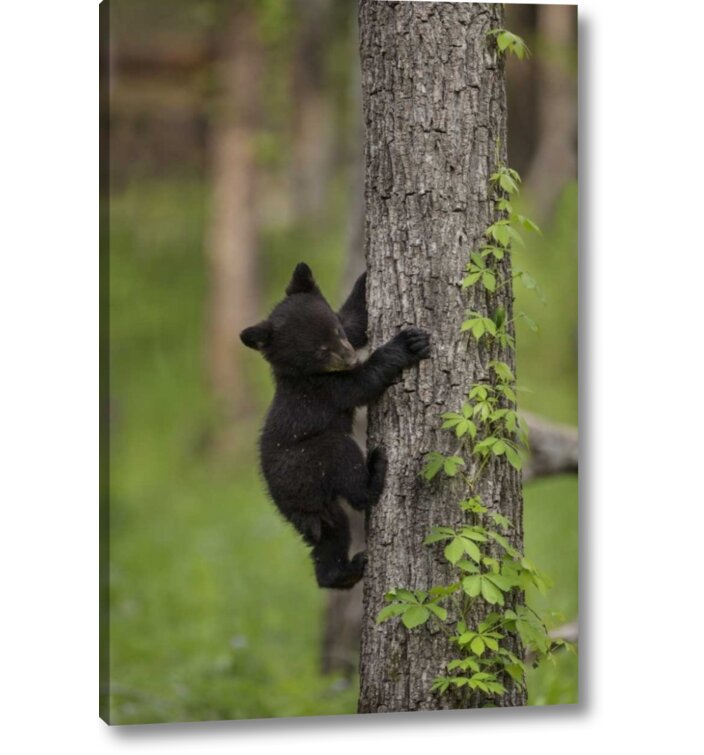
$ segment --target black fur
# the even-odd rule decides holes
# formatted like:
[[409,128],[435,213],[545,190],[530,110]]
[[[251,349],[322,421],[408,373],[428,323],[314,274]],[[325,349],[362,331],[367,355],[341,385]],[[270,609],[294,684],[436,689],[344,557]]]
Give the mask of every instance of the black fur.
[[355,351],[367,343],[366,278],[362,274],[338,314],[334,313],[320,292],[308,265],[299,263],[286,290],[287,297],[274,308],[268,319],[241,332],[242,343],[261,352],[271,365],[277,389],[261,435],[260,449],[262,470],[272,498],[283,515],[296,527],[311,548],[319,586],[348,589],[361,579],[366,557],[362,551],[349,560],[350,535],[348,519],[338,499],[343,497],[354,508],[365,512],[377,501],[383,489],[387,461],[381,449],[373,449],[365,460],[351,433],[354,410],[379,397],[403,371],[429,356],[429,336],[418,328],[408,328],[371,354],[367,362],[358,363]]

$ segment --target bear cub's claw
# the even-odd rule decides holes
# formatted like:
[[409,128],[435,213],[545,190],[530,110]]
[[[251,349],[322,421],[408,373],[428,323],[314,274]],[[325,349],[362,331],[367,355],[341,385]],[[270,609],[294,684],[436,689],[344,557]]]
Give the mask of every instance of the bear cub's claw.
[[406,353],[413,365],[421,360],[429,358],[430,354],[430,335],[425,331],[416,327],[411,327],[402,331],[396,336],[396,340]]

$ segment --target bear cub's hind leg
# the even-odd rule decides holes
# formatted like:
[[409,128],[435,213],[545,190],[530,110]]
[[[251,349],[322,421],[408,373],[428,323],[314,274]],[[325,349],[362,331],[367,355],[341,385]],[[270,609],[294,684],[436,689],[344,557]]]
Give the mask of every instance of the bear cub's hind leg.
[[344,498],[354,509],[367,512],[378,500],[383,490],[387,465],[385,453],[379,448],[372,449],[365,460],[355,441],[351,438],[345,438],[345,445],[344,463],[340,465],[335,480],[334,491],[335,495]]
[[320,541],[313,548],[312,553],[318,585],[323,588],[348,589],[352,587],[362,578],[366,561],[366,556],[364,552],[357,553],[350,561],[348,555],[350,543],[350,537],[349,522],[347,516],[339,503],[335,502],[329,508],[328,514],[323,521]]
[[369,452],[367,459],[367,467],[369,476],[367,486],[368,505],[367,510],[377,503],[383,491],[387,468],[387,461],[385,453],[381,448],[377,447]]

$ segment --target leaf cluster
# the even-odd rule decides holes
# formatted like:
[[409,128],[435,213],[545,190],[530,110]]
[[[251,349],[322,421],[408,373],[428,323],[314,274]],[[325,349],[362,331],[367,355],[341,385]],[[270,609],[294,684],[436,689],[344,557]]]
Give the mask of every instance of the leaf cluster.
[[501,54],[511,53],[521,60],[525,59],[530,57],[531,53],[525,42],[520,36],[502,28],[490,30],[487,34],[495,38],[497,48]]

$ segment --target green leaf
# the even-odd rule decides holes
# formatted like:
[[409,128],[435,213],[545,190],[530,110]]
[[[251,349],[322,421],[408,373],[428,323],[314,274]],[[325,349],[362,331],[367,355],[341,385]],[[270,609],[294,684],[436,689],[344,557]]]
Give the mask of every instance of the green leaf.
[[486,328],[484,322],[480,319],[475,319],[472,323],[471,330],[474,337],[478,340],[484,335]]
[[504,394],[505,397],[511,401],[516,402],[516,395],[514,390],[510,386],[504,385],[497,386],[497,390]]
[[527,230],[538,233],[539,235],[543,235],[540,229],[530,218],[520,214],[513,214],[512,212],[511,220],[515,223],[519,224]]
[[427,535],[423,542],[424,545],[429,545],[444,540],[446,540],[453,535],[448,535],[444,533],[431,531],[430,535]]
[[505,174],[502,174],[499,180],[499,185],[504,191],[510,195],[518,192],[519,190],[517,185],[513,179],[509,176]]
[[466,276],[462,281],[462,288],[467,288],[475,284],[482,276],[482,272],[475,272],[477,273],[472,273]]
[[524,669],[523,664],[513,663],[505,665],[505,669],[512,679],[520,684],[524,684]]
[[482,527],[474,526],[476,527],[462,527],[459,534],[465,538],[479,542],[487,542],[486,530]]
[[481,503],[481,499],[477,496],[460,502],[460,506],[463,511],[470,511],[474,513],[481,514],[485,513],[489,510]]
[[422,472],[423,477],[428,481],[432,480],[443,467],[445,459],[443,455],[438,452],[431,452],[426,458],[426,462]]
[[521,246],[525,246],[525,242],[524,242],[522,237],[518,231],[511,226],[509,224],[507,227],[507,231],[509,235],[512,240],[518,242]]
[[478,597],[481,591],[481,584],[482,580],[480,575],[474,575],[464,578],[462,581],[462,587],[465,593],[470,597],[474,598]]
[[446,621],[447,617],[447,610],[442,607],[432,603],[428,603],[425,607],[437,616],[441,621]]
[[472,658],[466,658],[462,659],[457,659],[450,661],[447,665],[447,670],[451,671],[456,669],[460,669],[464,671],[471,670],[476,672],[480,672],[480,665]]
[[538,328],[537,324],[529,317],[523,312],[520,312],[519,315],[520,318],[525,321],[528,326],[532,331],[537,332]]
[[475,655],[481,656],[485,649],[485,645],[484,641],[481,637],[477,636],[472,641],[470,644],[470,648]]
[[509,246],[510,240],[509,225],[499,222],[490,226],[487,230],[487,234],[494,239],[505,248]]
[[506,456],[509,462],[515,469],[520,470],[522,467],[522,461],[519,455],[511,446],[506,446]]
[[484,576],[481,578],[481,593],[483,598],[489,603],[493,605],[498,604],[502,606],[504,605],[504,599],[500,590],[490,581]]
[[472,252],[470,256],[471,263],[470,264],[481,270],[482,270],[486,267],[486,263],[483,257],[480,253],[476,252]]
[[515,552],[508,540],[505,536],[497,532],[490,530],[487,534],[507,552],[513,551]]
[[467,433],[468,429],[468,420],[461,420],[456,424],[455,429],[455,433],[458,438],[462,436]]
[[502,52],[506,50],[511,43],[511,38],[508,32],[501,32],[497,37],[497,44],[499,48]]
[[447,457],[444,461],[443,468],[444,472],[450,477],[454,477],[457,473],[458,467],[465,466],[465,461],[460,457],[456,456]]
[[496,278],[493,272],[489,271],[485,271],[482,275],[482,283],[487,291],[494,292],[496,288]]
[[481,561],[481,553],[477,545],[471,540],[465,538],[461,538],[464,550],[475,562],[480,563]]
[[494,522],[494,523],[503,528],[506,529],[513,526],[511,521],[503,515],[495,512],[490,512],[489,515]]
[[456,564],[464,554],[465,551],[464,542],[460,537],[456,537],[445,547],[444,552],[445,557],[452,565]]
[[407,629],[412,629],[423,624],[428,620],[430,613],[426,607],[417,605],[412,605],[406,610],[402,617],[402,622]]
[[502,382],[509,382],[514,380],[515,376],[509,366],[504,362],[493,360],[488,364]]
[[376,623],[378,624],[396,616],[398,616],[404,613],[408,610],[408,606],[396,603],[397,604],[388,605],[381,609],[376,618]]
[[498,652],[499,648],[499,644],[494,638],[487,636],[483,636],[483,639],[487,647],[494,652]]
[[516,580],[510,578],[504,575],[492,574],[487,574],[483,577],[490,582],[503,592],[509,591],[512,587],[516,586]]
[[474,563],[466,559],[462,559],[455,564],[458,568],[467,573],[474,574],[479,574],[479,567]]

